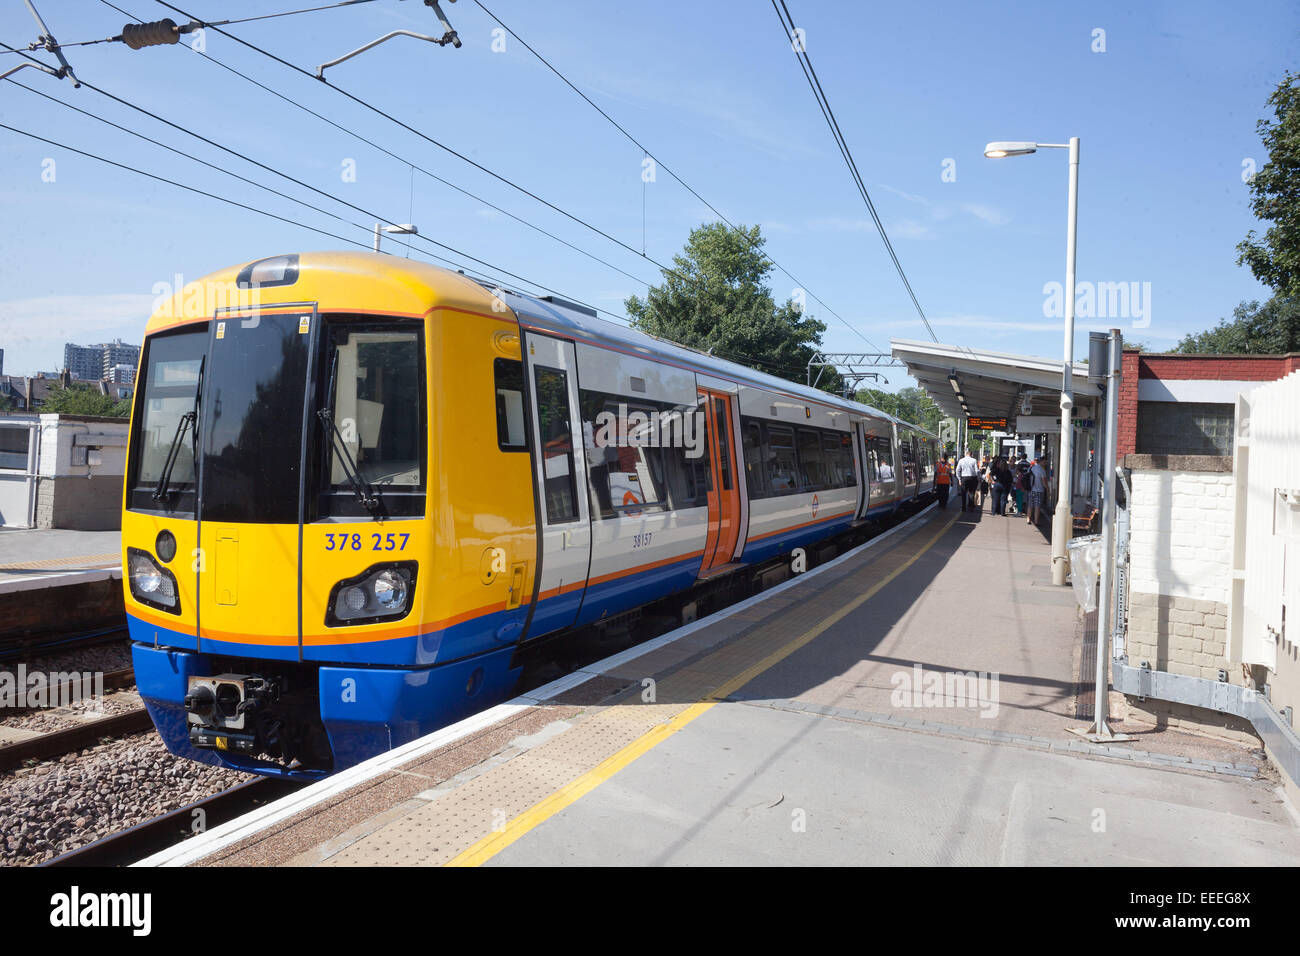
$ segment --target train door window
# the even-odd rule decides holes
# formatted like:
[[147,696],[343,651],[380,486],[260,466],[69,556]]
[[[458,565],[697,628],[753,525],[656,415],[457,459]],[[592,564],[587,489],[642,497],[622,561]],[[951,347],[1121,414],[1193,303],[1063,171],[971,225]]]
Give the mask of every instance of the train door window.
[[412,516],[424,514],[425,464],[425,428],[422,336],[419,329],[331,323],[329,348],[325,365],[325,400],[337,433],[324,441],[325,475],[322,511],[325,515],[366,515],[347,472],[354,467],[357,476],[376,490],[388,515]]
[[730,442],[730,423],[728,419],[728,404],[723,398],[713,398],[713,408],[718,430],[719,464],[720,473],[719,482],[721,490],[732,490],[732,483]]
[[534,368],[544,484],[548,521],[552,523],[572,521],[578,519],[575,475],[567,372],[540,366]]
[[826,465],[820,436],[818,432],[808,429],[798,429],[798,450],[804,489],[810,491],[815,491],[827,488]]
[[893,458],[890,440],[883,436],[871,436],[868,440],[871,456],[875,465],[876,473],[872,480],[882,482],[892,482],[894,478]]
[[743,422],[742,436],[746,482],[750,499],[767,497],[766,473],[763,464],[762,426],[758,421]]
[[498,445],[502,451],[527,451],[526,422],[524,407],[522,361],[497,357],[494,362],[495,398]]
[[900,438],[900,453],[905,483],[913,483],[916,479],[915,457],[912,442],[913,438],[909,435]]
[[765,426],[767,441],[767,484],[773,494],[778,495],[794,493],[798,490],[798,472],[794,441],[794,430],[790,427],[769,424]]

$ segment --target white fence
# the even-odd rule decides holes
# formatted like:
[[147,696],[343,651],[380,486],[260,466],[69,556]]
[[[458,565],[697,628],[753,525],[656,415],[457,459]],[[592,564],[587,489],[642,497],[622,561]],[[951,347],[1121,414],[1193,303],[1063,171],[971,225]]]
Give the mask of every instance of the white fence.
[[[1233,550],[1233,574],[1229,621],[1232,646],[1241,662],[1278,671],[1278,643],[1300,644],[1300,494],[1300,370],[1282,379],[1239,396],[1236,421],[1236,493]],[[1285,634],[1285,621],[1291,621],[1292,635]]]

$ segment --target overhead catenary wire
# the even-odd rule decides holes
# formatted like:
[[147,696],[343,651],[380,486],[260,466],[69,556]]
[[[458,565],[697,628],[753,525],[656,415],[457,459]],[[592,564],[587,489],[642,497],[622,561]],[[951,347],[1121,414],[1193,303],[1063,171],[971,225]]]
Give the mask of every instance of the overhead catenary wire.
[[[456,184],[356,131],[337,122],[233,67],[205,51],[191,51],[199,53],[203,58],[301,111],[346,134],[459,193],[503,215],[644,286],[650,285],[645,280],[563,238]],[[132,20],[139,22],[139,18],[106,0],[99,1]]]
[[[356,246],[367,249],[367,244],[265,210],[122,163],[1,123],[0,127],[88,158],[240,208]],[[395,224],[392,220],[341,199],[237,151],[224,146],[93,84],[85,84],[93,91],[274,174],[341,204],[384,222]],[[136,136],[162,148],[228,174],[242,181],[359,229],[366,227],[268,186],[231,172],[176,148],[106,120],[101,120],[113,127]],[[626,324],[631,324],[626,316],[590,305],[575,297],[524,277],[425,236],[419,236],[426,242],[467,258],[524,283],[578,303]],[[797,368],[737,353],[714,349],[709,353],[755,367],[764,367],[779,372],[800,372]],[[19,83],[15,83],[29,91],[96,119],[101,118]],[[24,52],[1,41],[7,51],[19,53],[37,65],[46,66]],[[446,257],[426,252],[433,259],[455,266],[462,265]],[[485,278],[501,287],[505,284],[488,273],[480,272]],[[101,1],[131,19],[135,18],[106,0]]]
[[[544,56],[479,0],[473,2],[523,46],[549,70],[607,121],[627,139],[654,161],[657,169],[663,170],[728,226],[738,232],[738,228],[734,223],[656,155],[576,85]],[[764,250],[759,250],[759,254],[789,278],[798,287],[803,289],[828,312],[874,349],[880,350],[863,332],[845,319]]]
[[160,5],[205,26],[210,26],[220,34],[302,75],[322,83],[332,90],[400,127],[506,185],[589,230],[616,244],[632,254],[655,265],[666,273],[676,273],[673,268],[642,252],[629,244],[512,180],[414,127],[365,99],[336,84],[317,78],[315,74],[253,43],[208,22],[165,0],[154,0]]
[[[168,119],[99,87],[92,83],[83,81],[83,86],[103,96],[227,153],[317,194],[363,214],[372,219],[391,225],[397,225],[396,221],[311,185],[289,174],[211,139],[189,128]],[[523,282],[541,288],[546,287],[426,235],[418,235],[419,239]],[[0,40],[0,46],[12,47]],[[32,60],[40,65],[40,61],[28,56]]]
[[[23,129],[0,122],[0,128],[69,152],[152,180],[293,226],[299,227],[329,238],[368,250],[368,243],[335,233],[219,194],[120,162]],[[500,269],[505,274],[552,294],[615,318],[622,318],[626,324],[626,317],[585,303],[564,293]],[[791,367],[730,352],[716,352],[719,356],[746,364],[766,366],[771,369],[795,370]],[[420,249],[419,253],[452,266],[461,266],[458,262]],[[498,277],[478,270],[469,270],[500,287],[504,285]],[[365,229],[359,223],[343,222]]]
[[916,296],[894,249],[867,189],[806,50],[798,38],[797,28],[784,0],[770,0],[781,24],[787,39],[791,43],[802,70],[862,198],[885,246],[887,252],[916,310],[932,339],[937,342],[937,337]]

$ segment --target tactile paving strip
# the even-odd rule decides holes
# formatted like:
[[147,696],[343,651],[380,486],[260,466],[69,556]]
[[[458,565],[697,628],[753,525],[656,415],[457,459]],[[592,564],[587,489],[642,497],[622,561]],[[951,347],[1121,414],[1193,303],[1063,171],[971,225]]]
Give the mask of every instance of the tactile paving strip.
[[99,570],[104,566],[120,563],[122,555],[118,552],[44,559],[4,564],[0,564],[0,572],[11,572],[57,568],[80,567]]

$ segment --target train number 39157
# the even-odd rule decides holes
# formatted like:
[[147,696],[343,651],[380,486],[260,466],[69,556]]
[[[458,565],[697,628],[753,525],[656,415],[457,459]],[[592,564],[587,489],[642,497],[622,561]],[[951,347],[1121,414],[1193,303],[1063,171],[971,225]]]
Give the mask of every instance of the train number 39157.
[[365,551],[364,538],[370,537],[370,551],[404,551],[410,536],[409,533],[372,533],[371,534],[346,533],[326,533],[326,551]]

